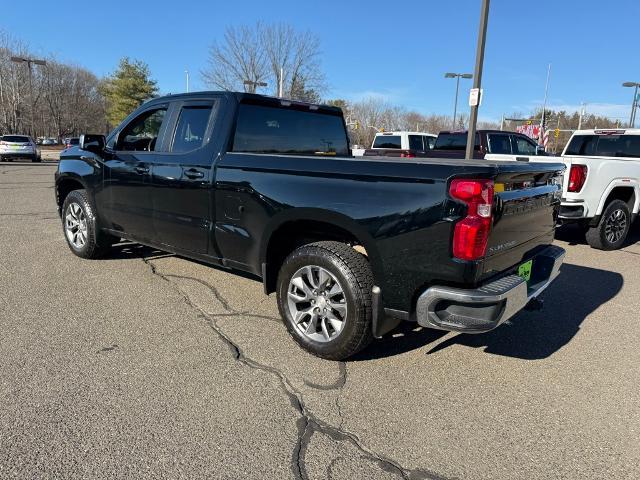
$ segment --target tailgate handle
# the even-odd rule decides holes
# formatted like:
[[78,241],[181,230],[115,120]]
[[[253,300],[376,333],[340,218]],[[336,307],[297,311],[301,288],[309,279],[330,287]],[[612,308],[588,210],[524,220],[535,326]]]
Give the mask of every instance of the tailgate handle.
[[528,162],[530,161],[529,157],[516,156],[516,161]]
[[190,169],[184,172],[185,176],[191,179],[196,179],[203,178],[204,176],[203,172],[194,169]]

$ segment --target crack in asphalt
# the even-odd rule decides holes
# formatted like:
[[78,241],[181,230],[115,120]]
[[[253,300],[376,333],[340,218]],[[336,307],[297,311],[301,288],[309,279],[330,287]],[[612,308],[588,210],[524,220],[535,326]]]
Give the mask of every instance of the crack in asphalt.
[[[365,446],[356,434],[334,426],[318,418],[305,404],[302,393],[296,389],[284,373],[276,368],[261,363],[247,356],[238,345],[223,330],[216,322],[217,315],[209,314],[193,303],[188,294],[170,279],[174,278],[188,279],[209,287],[215,296],[226,309],[230,308],[229,304],[215,288],[206,282],[192,277],[167,274],[158,271],[151,258],[142,257],[142,261],[150,268],[150,272],[168,283],[180,294],[187,305],[198,313],[198,317],[202,319],[206,324],[227,346],[236,361],[250,368],[272,374],[278,379],[281,389],[300,416],[296,423],[298,432],[298,440],[292,453],[292,462],[291,466],[294,477],[301,480],[308,479],[305,463],[306,450],[314,433],[318,432],[327,436],[337,442],[348,442],[360,451],[366,459],[374,462],[384,471],[397,475],[407,480],[427,479],[432,480],[443,480],[444,478],[432,472],[421,469],[409,469]],[[341,368],[341,378],[338,382],[341,390],[346,382],[346,363],[343,371]],[[241,315],[256,317],[256,315],[244,312],[234,312],[231,308],[226,316]]]

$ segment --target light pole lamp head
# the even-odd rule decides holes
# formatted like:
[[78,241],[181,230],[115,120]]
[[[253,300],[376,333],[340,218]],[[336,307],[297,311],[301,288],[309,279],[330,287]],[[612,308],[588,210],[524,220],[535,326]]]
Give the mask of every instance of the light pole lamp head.
[[473,75],[471,74],[461,74],[460,76],[465,79],[469,79],[473,78]]
[[624,87],[633,87],[640,86],[640,84],[636,82],[625,82],[621,85]]
[[454,78],[458,75],[457,74],[448,72],[449,73],[445,73],[445,78]]

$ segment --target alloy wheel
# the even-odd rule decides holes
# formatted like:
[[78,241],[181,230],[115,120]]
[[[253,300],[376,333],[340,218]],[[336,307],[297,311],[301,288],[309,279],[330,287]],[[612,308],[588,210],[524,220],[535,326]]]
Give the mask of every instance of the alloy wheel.
[[615,209],[611,214],[606,220],[605,225],[605,236],[608,242],[615,243],[619,241],[623,236],[627,226],[627,218],[625,214],[622,209]]
[[66,212],[65,221],[65,231],[68,241],[77,249],[81,249],[87,243],[87,223],[85,213],[79,204],[74,202],[69,204]]
[[287,303],[294,326],[303,336],[311,340],[324,343],[335,339],[343,329],[347,314],[347,305],[344,290],[337,278],[329,271],[321,267],[312,265],[300,268],[292,277],[289,283]]

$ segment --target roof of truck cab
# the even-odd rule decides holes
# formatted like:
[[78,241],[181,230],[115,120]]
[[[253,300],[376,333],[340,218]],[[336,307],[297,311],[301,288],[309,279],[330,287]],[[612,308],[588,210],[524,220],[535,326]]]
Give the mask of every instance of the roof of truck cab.
[[383,132],[378,132],[375,134],[376,136],[393,135],[400,135],[404,134],[413,135],[424,135],[428,136],[437,137],[437,134],[429,133],[430,132],[410,131],[385,131]]
[[588,129],[578,130],[574,131],[573,135],[584,135],[607,134],[634,135],[640,135],[640,128],[601,128],[597,129]]
[[165,101],[188,100],[193,100],[210,97],[213,95],[218,96],[223,96],[237,101],[238,103],[243,102],[279,106],[301,106],[316,107],[324,111],[329,111],[335,113],[342,113],[342,110],[338,107],[322,104],[315,104],[270,96],[243,92],[221,91],[200,91],[194,92],[175,94],[170,94],[150,99],[145,103],[153,103]]

